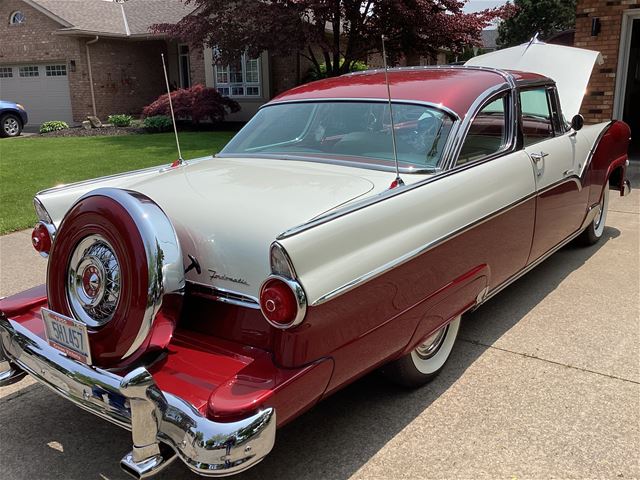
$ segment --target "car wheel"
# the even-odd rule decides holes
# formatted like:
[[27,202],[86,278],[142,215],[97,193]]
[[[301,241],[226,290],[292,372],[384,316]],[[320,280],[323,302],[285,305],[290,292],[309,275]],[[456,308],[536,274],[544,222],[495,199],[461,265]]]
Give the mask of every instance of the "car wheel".
[[20,135],[22,129],[22,125],[20,119],[16,115],[10,114],[6,114],[0,118],[0,135],[4,137],[14,137]]
[[608,206],[610,192],[607,184],[604,189],[600,204],[600,211],[593,220],[579,237],[581,243],[586,246],[594,245],[601,239],[605,228]]
[[419,387],[433,380],[442,370],[450,355],[458,334],[461,318],[459,316],[430,336],[420,345],[410,353],[387,365],[381,369],[383,375],[392,381],[403,386],[414,388]]

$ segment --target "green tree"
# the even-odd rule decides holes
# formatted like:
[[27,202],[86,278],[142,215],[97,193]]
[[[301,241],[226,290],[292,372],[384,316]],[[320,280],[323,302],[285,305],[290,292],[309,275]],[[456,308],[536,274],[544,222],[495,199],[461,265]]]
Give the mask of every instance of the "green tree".
[[557,32],[575,27],[576,0],[513,0],[513,14],[501,22],[498,27],[498,38],[497,42],[500,47],[507,47],[517,45],[528,41],[538,32],[542,40]]

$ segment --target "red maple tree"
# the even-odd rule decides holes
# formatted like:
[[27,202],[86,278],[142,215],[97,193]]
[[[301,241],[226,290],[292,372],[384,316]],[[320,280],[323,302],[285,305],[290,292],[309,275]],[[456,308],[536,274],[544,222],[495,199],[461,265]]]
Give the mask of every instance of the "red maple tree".
[[467,0],[189,0],[183,1],[196,7],[194,12],[175,24],[159,24],[152,27],[154,32],[162,32],[193,45],[205,45],[214,48],[214,60],[223,64],[232,64],[245,52],[253,58],[266,50],[275,55],[286,56],[298,53],[310,61],[318,73],[326,69],[326,76],[336,76],[350,71],[354,64],[381,50],[381,35],[387,36],[387,52],[391,64],[396,63],[402,55],[434,55],[442,48],[459,52],[466,46],[479,44],[481,30],[493,20],[508,13],[508,8],[497,8],[475,13],[464,13],[462,9]]

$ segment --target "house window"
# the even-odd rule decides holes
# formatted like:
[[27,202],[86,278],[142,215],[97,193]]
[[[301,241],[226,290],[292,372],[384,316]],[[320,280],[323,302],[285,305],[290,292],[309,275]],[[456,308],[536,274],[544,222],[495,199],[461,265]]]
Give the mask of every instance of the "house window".
[[39,70],[38,66],[23,66],[19,67],[19,76],[22,77],[38,77],[39,75]]
[[179,45],[178,50],[180,78],[180,88],[188,88],[191,86],[190,75],[190,69],[189,46],[187,45]]
[[46,65],[45,69],[46,71],[46,76],[50,77],[57,76],[67,76],[66,65],[62,64],[63,65]]
[[20,11],[15,11],[10,15],[9,24],[12,25],[16,25],[25,23],[26,19],[25,15]]
[[13,72],[12,67],[0,67],[0,78],[12,78],[13,76]]
[[251,59],[243,55],[239,62],[226,66],[215,66],[216,89],[223,95],[234,97],[257,97],[261,96],[260,72],[260,59]]

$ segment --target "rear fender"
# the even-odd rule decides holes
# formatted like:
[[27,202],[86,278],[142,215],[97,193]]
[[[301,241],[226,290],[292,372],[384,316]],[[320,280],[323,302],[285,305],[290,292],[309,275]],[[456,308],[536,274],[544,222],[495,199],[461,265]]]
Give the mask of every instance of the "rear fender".
[[609,183],[609,188],[619,191],[621,195],[625,195],[626,173],[626,168],[628,160],[628,149],[631,137],[630,127],[622,121],[612,121],[602,133],[597,141],[593,151],[591,165],[591,190],[589,200],[589,206],[598,203],[601,197],[603,188]]

